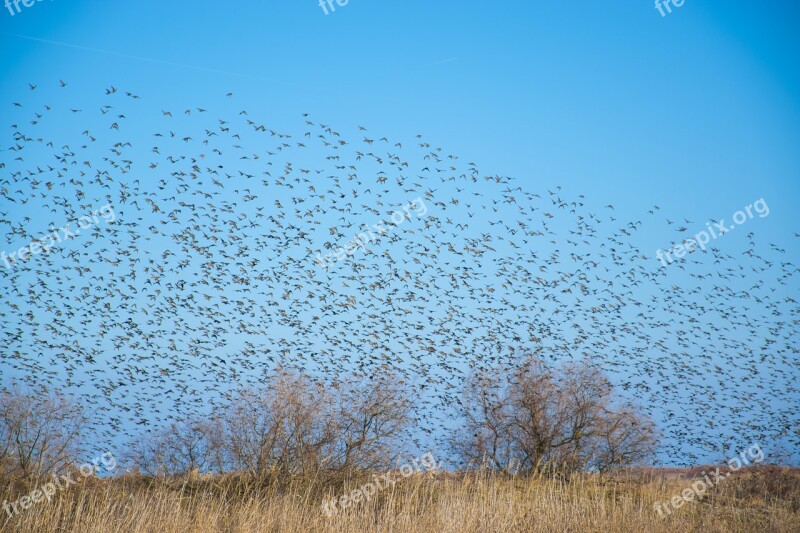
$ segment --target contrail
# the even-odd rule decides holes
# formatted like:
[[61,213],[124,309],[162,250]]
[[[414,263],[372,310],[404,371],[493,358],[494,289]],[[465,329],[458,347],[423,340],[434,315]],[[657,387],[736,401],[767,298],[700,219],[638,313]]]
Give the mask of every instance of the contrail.
[[456,57],[452,57],[454,58],[451,58],[435,62],[431,64],[430,65],[430,66],[434,66],[447,63],[453,62],[458,60],[460,58]]
[[142,61],[177,67],[185,68],[212,73],[248,78],[264,81],[276,82],[276,80],[253,75],[208,68],[199,66],[178,63],[151,58],[127,54],[89,47],[39,38],[8,33],[6,32],[0,32],[0,34],[12,37],[49,44],[67,47],[75,49],[100,53]]

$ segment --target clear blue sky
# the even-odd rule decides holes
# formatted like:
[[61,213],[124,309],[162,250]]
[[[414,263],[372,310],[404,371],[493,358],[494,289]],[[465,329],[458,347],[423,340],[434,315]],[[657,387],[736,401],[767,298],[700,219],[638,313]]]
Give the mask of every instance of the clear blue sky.
[[[0,116],[35,83],[43,98],[61,99],[56,80],[68,80],[72,91],[95,94],[111,84],[142,95],[166,110],[223,101],[225,93],[235,92],[235,106],[276,124],[296,123],[303,112],[319,121],[352,130],[359,123],[377,134],[410,140],[417,132],[466,161],[475,161],[484,173],[512,176],[533,193],[561,186],[568,196],[586,195],[588,203],[599,208],[613,202],[620,220],[641,219],[654,203],[671,216],[700,221],[724,217],[762,197],[769,203],[770,215],[751,224],[763,237],[787,249],[787,261],[800,258],[798,200],[800,196],[800,7],[794,2],[704,2],[689,0],[663,18],[650,0],[615,2],[515,1],[511,2],[354,0],[326,15],[315,0],[216,2],[103,2],[43,0],[12,15],[0,4]],[[645,249],[668,248],[675,240],[674,231],[643,227]]]
[[[264,115],[278,120],[305,111],[334,124],[360,123],[400,136],[423,133],[497,174],[512,175],[537,187],[559,185],[635,207],[659,202],[699,218],[719,216],[764,195],[775,209],[768,223],[796,227],[799,217],[793,206],[800,184],[800,70],[798,66],[800,9],[795,2],[702,2],[690,0],[663,18],[650,1],[608,2],[352,1],[326,16],[314,0],[250,2],[101,2],[44,0],[11,17],[7,10],[0,11],[0,31],[84,47],[75,48],[0,35],[3,74],[0,83],[0,101],[11,101],[23,82],[67,77],[72,84],[94,86],[100,78],[149,94],[157,92],[165,103],[233,90],[251,107],[263,106]],[[139,60],[110,53],[153,59]]]

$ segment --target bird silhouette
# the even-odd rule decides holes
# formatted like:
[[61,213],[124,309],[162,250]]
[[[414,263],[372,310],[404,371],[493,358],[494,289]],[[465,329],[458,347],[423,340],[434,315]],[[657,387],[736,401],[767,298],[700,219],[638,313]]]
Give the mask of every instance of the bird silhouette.
[[[665,229],[657,217],[637,216],[625,222],[622,207],[562,189],[529,191],[515,179],[486,172],[420,136],[400,140],[359,126],[336,128],[305,113],[291,126],[269,123],[258,108],[221,113],[230,102],[209,102],[174,115],[145,95],[119,98],[115,84],[87,96],[59,79],[60,103],[42,103],[43,92],[30,85],[4,115],[0,221],[6,254],[70,225],[76,235],[54,241],[49,251],[0,263],[0,332],[5,341],[0,370],[31,385],[70,389],[98,413],[91,422],[100,442],[219,406],[234,386],[259,384],[276,366],[294,367],[333,384],[346,375],[365,377],[389,368],[417,387],[419,427],[408,438],[444,441],[461,384],[472,371],[515,362],[523,352],[537,352],[549,363],[591,358],[663,428],[662,455],[677,464],[716,450],[733,436],[744,443],[781,441],[800,447],[798,405],[798,271],[787,243],[758,244],[754,233],[721,239],[687,253],[666,268],[653,256],[647,235]],[[685,218],[679,233],[693,225]]]

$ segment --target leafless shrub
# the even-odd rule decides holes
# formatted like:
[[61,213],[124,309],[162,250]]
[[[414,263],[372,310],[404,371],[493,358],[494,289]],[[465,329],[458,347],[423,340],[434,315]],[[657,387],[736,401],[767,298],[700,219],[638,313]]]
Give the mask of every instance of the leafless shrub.
[[339,387],[336,396],[337,404],[335,416],[337,442],[331,455],[325,466],[336,470],[365,469],[375,469],[387,466],[389,460],[399,452],[397,447],[398,439],[409,424],[411,403],[406,388],[405,382],[391,373],[377,374],[367,381],[342,383]]
[[149,436],[137,439],[131,447],[130,463],[148,475],[165,475],[210,470],[221,472],[228,470],[246,472],[259,477],[270,475],[307,475],[321,470],[342,471],[377,468],[388,465],[397,452],[397,440],[409,422],[410,403],[402,380],[391,374],[380,374],[362,382],[349,381],[326,386],[296,372],[280,369],[267,379],[264,387],[256,390],[243,389],[234,394],[228,406],[223,410],[217,423],[196,421],[176,423]]
[[464,430],[454,440],[455,449],[466,463],[485,464],[498,470],[527,472],[549,470],[564,473],[588,469],[602,471],[639,462],[648,456],[653,447],[653,424],[629,405],[615,406],[612,400],[612,387],[601,371],[587,362],[565,365],[555,370],[547,367],[541,359],[529,355],[516,369],[500,368],[475,374],[466,383],[463,391],[462,412],[466,423]]
[[179,474],[191,474],[221,468],[222,464],[219,452],[222,446],[222,435],[220,423],[216,420],[179,420],[150,435],[144,435],[132,442],[125,459],[142,472],[151,476],[163,476]]
[[322,464],[326,448],[333,446],[335,438],[334,404],[331,396],[322,385],[314,383],[307,377],[284,370],[280,370],[267,380],[267,386],[261,391],[242,390],[234,399],[225,416],[225,431],[226,447],[234,468],[260,475],[276,471],[283,473],[306,473],[314,470]]
[[82,409],[67,398],[58,394],[45,391],[40,393],[24,392],[16,385],[10,389],[0,392],[0,472],[8,479],[34,480],[56,473],[62,472],[69,468],[80,451],[80,433],[86,422]]

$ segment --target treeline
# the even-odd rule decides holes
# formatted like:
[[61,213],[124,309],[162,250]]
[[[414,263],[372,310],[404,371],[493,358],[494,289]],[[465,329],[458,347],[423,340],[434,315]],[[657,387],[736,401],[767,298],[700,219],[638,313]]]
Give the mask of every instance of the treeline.
[[[398,454],[409,451],[404,438],[416,430],[414,387],[392,373],[383,373],[362,381],[350,380],[327,386],[293,370],[277,369],[259,389],[241,389],[232,394],[226,405],[209,417],[183,419],[139,435],[115,455],[129,469],[151,477],[211,472],[240,472],[255,475],[301,475],[391,468]],[[590,362],[572,363],[553,368],[531,355],[512,368],[498,367],[474,373],[462,386],[460,404],[454,406],[461,417],[459,428],[451,433],[448,450],[433,451],[440,462],[465,469],[481,467],[517,474],[550,472],[561,475],[584,470],[602,471],[637,464],[651,458],[655,441],[653,424],[630,404],[615,397],[610,381]],[[0,472],[6,479],[32,480],[72,468],[82,450],[86,417],[82,407],[58,393],[31,394],[13,386],[0,394]]]

